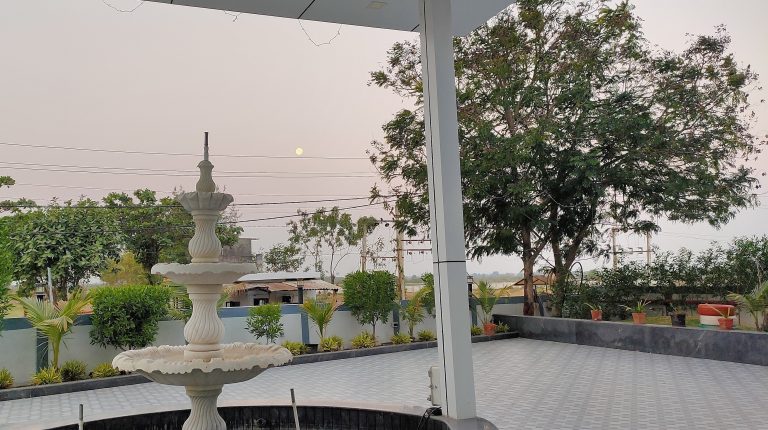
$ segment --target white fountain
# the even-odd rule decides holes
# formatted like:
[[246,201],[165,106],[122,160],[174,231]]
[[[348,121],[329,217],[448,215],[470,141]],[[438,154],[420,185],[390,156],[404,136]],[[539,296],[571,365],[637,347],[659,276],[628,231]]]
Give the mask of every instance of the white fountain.
[[113,366],[124,371],[137,372],[160,384],[184,386],[191,401],[191,414],[183,426],[183,430],[225,430],[227,425],[217,412],[217,400],[224,385],[249,380],[270,367],[283,365],[291,360],[292,354],[281,346],[246,343],[220,344],[224,334],[224,326],[218,315],[216,305],[225,284],[233,282],[242,276],[256,271],[256,265],[247,263],[219,263],[222,246],[214,230],[221,213],[233,200],[232,195],[217,192],[212,176],[213,165],[208,159],[208,133],[205,132],[204,158],[198,165],[200,176],[195,191],[179,195],[178,200],[186,210],[192,214],[195,224],[195,233],[188,246],[192,264],[157,264],[152,269],[152,273],[162,275],[186,287],[193,306],[192,314],[184,329],[184,335],[188,344],[184,346],[161,346],[123,352],[113,359]]

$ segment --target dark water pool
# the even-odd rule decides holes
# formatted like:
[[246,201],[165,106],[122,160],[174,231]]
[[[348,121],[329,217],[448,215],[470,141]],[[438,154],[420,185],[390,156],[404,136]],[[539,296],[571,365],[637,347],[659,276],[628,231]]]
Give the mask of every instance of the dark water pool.
[[[430,419],[423,422],[421,416],[390,412],[345,408],[317,407],[298,407],[298,415],[302,430],[391,430],[448,430],[448,426],[442,422]],[[229,430],[294,430],[294,420],[291,406],[243,406],[241,407],[219,407],[219,413],[227,423]],[[188,410],[164,412],[113,418],[85,423],[85,430],[179,430],[189,414]],[[77,430],[77,426],[52,427],[50,430]]]

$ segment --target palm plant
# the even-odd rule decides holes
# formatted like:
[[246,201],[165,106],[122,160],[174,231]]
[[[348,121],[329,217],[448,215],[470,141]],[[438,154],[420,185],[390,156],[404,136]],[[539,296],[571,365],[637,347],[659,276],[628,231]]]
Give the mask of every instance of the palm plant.
[[422,287],[405,306],[402,306],[401,318],[408,323],[409,335],[413,339],[415,326],[422,322],[425,317],[422,302],[424,300],[424,296],[434,292]]
[[508,291],[509,286],[506,286],[500,289],[494,289],[485,281],[480,281],[476,286],[477,294],[472,293],[483,311],[483,315],[481,319],[484,325],[486,324],[490,324],[492,319],[492,312],[494,307],[498,301],[499,298]]
[[749,312],[754,318],[756,330],[766,329],[765,322],[761,325],[759,316],[768,308],[768,281],[754,289],[751,293],[745,294],[740,294],[732,293],[727,296],[727,299],[736,303],[741,308]]
[[337,308],[334,303],[327,301],[312,299],[311,298],[305,300],[301,307],[311,321],[317,326],[317,330],[320,337],[320,346],[322,343],[325,338],[325,330],[330,323]]
[[79,288],[73,292],[67,301],[60,301],[55,304],[45,301],[39,301],[33,298],[26,298],[14,297],[15,301],[22,307],[26,318],[33,327],[48,338],[48,343],[53,351],[52,366],[58,369],[60,348],[63,338],[72,331],[76,319],[84,307],[90,304],[90,295]]

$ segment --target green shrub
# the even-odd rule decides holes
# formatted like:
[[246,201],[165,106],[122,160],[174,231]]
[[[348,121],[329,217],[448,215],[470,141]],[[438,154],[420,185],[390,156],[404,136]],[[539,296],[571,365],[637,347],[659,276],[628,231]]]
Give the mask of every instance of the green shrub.
[[120,374],[119,370],[115,368],[109,363],[101,363],[95,367],[91,373],[92,378],[96,379],[97,378],[103,378],[116,376]]
[[484,331],[483,332],[483,328],[479,326],[473,325],[471,328],[471,335],[474,336],[482,335]]
[[266,304],[250,308],[249,315],[246,320],[247,330],[252,334],[258,338],[264,337],[268,343],[275,343],[276,339],[284,334],[283,324],[281,322],[281,304]]
[[300,342],[286,341],[282,343],[282,346],[290,351],[293,356],[301,355],[307,353],[308,349],[307,346]]
[[87,378],[87,366],[84,362],[76,360],[69,360],[64,363],[61,368],[61,373],[63,381],[67,382],[74,381],[82,380]]
[[402,333],[394,335],[391,338],[391,342],[394,344],[404,344],[411,343],[412,340],[410,336],[406,333]]
[[39,371],[33,375],[32,382],[33,385],[45,385],[59,383],[63,382],[61,372],[55,367],[51,366],[51,367],[44,368]]
[[14,380],[10,372],[5,368],[0,368],[0,389],[6,389],[12,387],[14,383]]
[[343,339],[339,336],[331,336],[323,339],[321,342],[320,347],[322,351],[338,351],[342,349],[343,345]]
[[506,324],[502,322],[501,321],[498,325],[497,323],[496,332],[497,333],[506,333],[510,331],[510,327]]
[[397,306],[396,278],[394,274],[384,271],[363,272],[359,271],[347,275],[343,280],[344,302],[358,322],[362,325],[372,325],[373,335],[375,338],[375,325],[379,322],[386,323],[390,315]]
[[429,330],[422,330],[417,333],[417,339],[420,341],[432,341],[437,340],[436,335],[433,331]]
[[364,331],[353,338],[351,342],[352,348],[357,349],[367,348],[371,348],[376,345],[376,341],[374,335],[366,331]]
[[92,296],[93,314],[91,318],[92,324],[92,329],[90,333],[91,343],[104,347],[111,346],[122,350],[143,348],[149,345],[155,340],[159,327],[159,321],[166,317],[168,313],[168,306],[172,293],[169,287],[157,285],[135,285],[133,286],[107,287],[99,288],[93,291]]

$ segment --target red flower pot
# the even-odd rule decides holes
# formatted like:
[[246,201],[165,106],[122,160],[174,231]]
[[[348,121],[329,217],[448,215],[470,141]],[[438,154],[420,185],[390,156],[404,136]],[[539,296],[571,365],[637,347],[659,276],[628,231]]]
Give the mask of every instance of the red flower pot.
[[591,317],[593,321],[601,321],[602,319],[602,311],[600,310],[591,310]]
[[495,334],[497,325],[492,323],[486,323],[483,325],[484,333],[485,335],[490,336],[494,334]]
[[720,304],[706,304],[699,304],[697,307],[697,313],[702,316],[724,316],[722,315],[732,316],[736,314],[734,305]]
[[634,324],[645,324],[646,322],[646,313],[632,313],[633,320]]
[[718,321],[720,329],[727,330],[732,330],[734,325],[734,320],[730,318],[719,318]]

